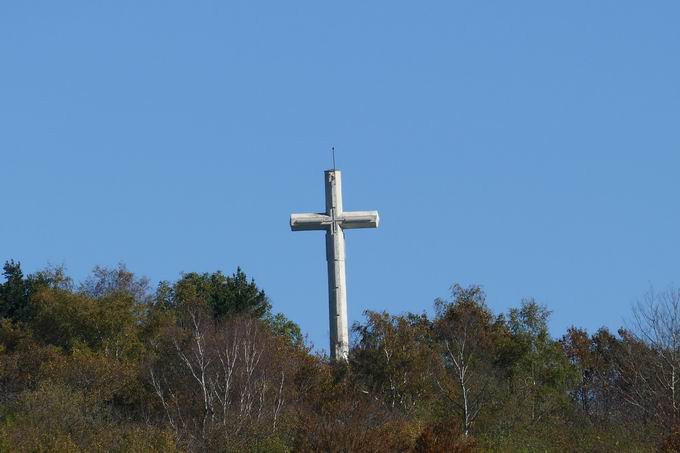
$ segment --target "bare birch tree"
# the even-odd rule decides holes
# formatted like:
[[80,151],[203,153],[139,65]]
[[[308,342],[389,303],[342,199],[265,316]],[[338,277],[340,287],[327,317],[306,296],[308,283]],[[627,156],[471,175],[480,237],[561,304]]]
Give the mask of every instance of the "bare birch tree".
[[634,306],[630,329],[622,332],[624,343],[621,375],[623,380],[622,391],[626,401],[669,428],[677,424],[680,413],[680,289],[671,288],[660,292],[650,289]]
[[286,400],[285,396],[288,368],[283,351],[285,343],[282,339],[273,337],[260,326],[261,321],[249,318],[237,318],[218,323],[196,310],[189,310],[187,328],[171,335],[174,356],[166,357],[166,361],[159,360],[149,371],[151,383],[168,422],[178,437],[189,442],[203,444],[216,437],[224,440],[240,433],[247,437],[246,429],[272,433],[276,431]]
[[492,315],[486,307],[484,301],[485,296],[481,288],[476,285],[466,289],[454,284],[452,288],[452,302],[447,302],[440,299],[436,301],[437,317],[435,323],[435,330],[441,344],[443,357],[448,379],[437,379],[437,386],[461,416],[462,430],[465,436],[469,435],[473,425],[480,413],[488,396],[486,391],[491,375],[488,357],[492,344],[490,336],[492,331]]

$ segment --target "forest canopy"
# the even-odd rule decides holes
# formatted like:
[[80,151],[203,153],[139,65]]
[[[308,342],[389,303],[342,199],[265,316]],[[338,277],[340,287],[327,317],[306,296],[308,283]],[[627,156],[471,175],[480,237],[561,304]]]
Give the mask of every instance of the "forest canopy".
[[530,298],[503,314],[491,311],[483,287],[452,285],[449,297],[423,303],[423,313],[365,312],[362,320],[353,325],[349,361],[336,363],[311,348],[296,322],[273,310],[268,294],[239,268],[232,273],[185,273],[173,282],[162,281],[155,287],[123,266],[95,268],[86,280],[75,283],[60,266],[25,275],[19,262],[9,261],[4,264],[0,295],[0,451],[119,451],[196,452],[389,451],[416,452],[519,451],[680,451],[680,290],[647,292],[631,310],[629,327],[613,332],[604,327],[591,333],[574,325],[556,339],[548,332],[549,308]]

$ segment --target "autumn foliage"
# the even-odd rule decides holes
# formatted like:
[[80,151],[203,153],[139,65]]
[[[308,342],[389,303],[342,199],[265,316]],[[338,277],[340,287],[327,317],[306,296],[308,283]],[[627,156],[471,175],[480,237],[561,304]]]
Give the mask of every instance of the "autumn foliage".
[[327,356],[314,352],[294,322],[275,312],[265,292],[239,269],[233,275],[186,273],[175,282],[161,282],[155,289],[122,266],[111,269],[97,267],[86,281],[76,284],[58,267],[24,276],[20,264],[10,261],[4,265],[4,281],[0,286],[0,451],[115,452],[384,452],[680,451],[680,293],[674,290],[646,295],[633,311],[631,326],[614,333],[604,328],[592,334],[573,326],[559,339],[548,332],[549,309],[533,300],[525,300],[506,313],[492,313],[482,287],[453,285],[449,298],[436,300],[432,312],[395,314],[367,311],[363,320],[353,326],[353,341],[348,363],[332,363]]

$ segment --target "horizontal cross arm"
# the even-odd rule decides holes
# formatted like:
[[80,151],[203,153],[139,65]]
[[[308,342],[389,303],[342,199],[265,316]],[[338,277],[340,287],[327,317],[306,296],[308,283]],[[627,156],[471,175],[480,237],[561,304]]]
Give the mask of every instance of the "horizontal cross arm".
[[379,224],[379,215],[377,211],[350,211],[348,212],[343,212],[338,219],[343,229],[372,228],[377,228]]
[[292,232],[293,231],[322,230],[326,230],[331,222],[332,221],[331,217],[325,214],[313,213],[302,213],[300,214],[292,214],[290,218],[290,224]]

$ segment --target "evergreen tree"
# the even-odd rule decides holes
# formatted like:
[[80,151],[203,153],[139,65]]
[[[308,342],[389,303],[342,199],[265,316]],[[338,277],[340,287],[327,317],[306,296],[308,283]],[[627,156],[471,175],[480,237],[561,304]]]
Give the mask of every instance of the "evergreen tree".
[[221,319],[233,315],[245,315],[262,319],[266,318],[271,313],[271,305],[264,291],[257,287],[253,278],[249,282],[246,275],[239,267],[235,273],[230,276],[226,276],[220,271],[211,274],[205,273],[201,274],[195,273],[184,274],[180,280],[174,285],[173,292],[174,304],[178,306],[185,304],[197,304],[209,307],[215,319]]
[[9,318],[12,322],[27,321],[30,317],[31,312],[29,304],[29,286],[23,275],[20,263],[10,260],[5,263],[3,267],[3,274],[6,280],[4,284],[0,285],[0,317]]

